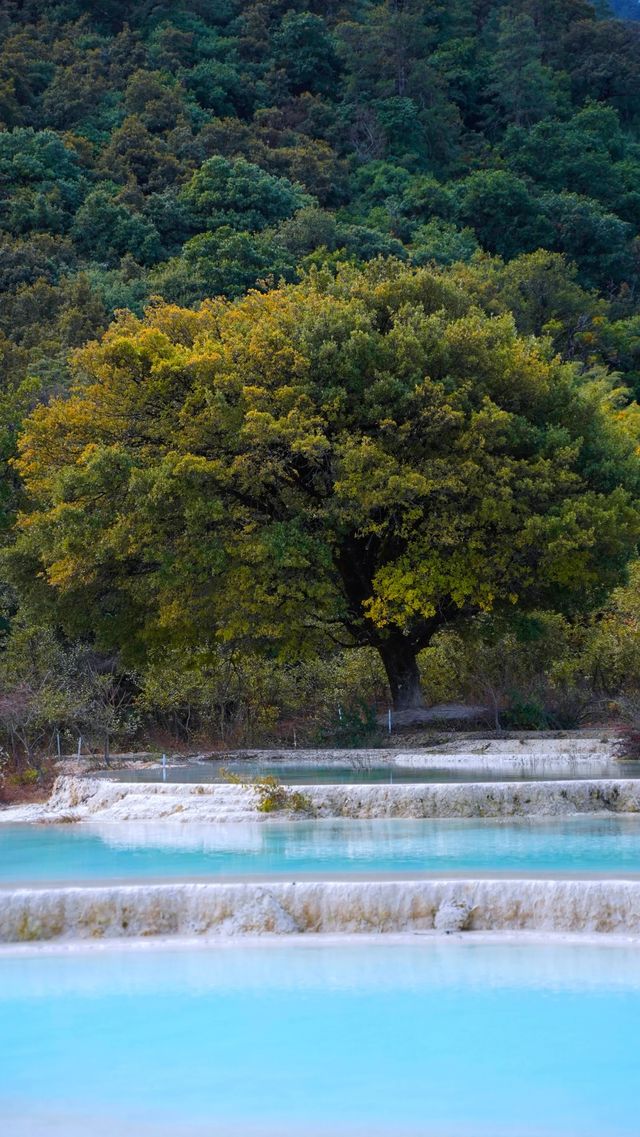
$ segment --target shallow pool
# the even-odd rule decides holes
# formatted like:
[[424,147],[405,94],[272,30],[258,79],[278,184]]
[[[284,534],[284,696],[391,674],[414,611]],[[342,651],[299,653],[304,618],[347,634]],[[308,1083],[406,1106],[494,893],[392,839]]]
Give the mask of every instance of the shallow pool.
[[433,766],[405,766],[387,763],[372,764],[355,758],[350,762],[344,759],[325,764],[318,763],[290,762],[283,760],[205,760],[197,763],[168,766],[164,777],[160,766],[94,771],[91,776],[126,782],[218,783],[227,781],[225,770],[248,778],[273,774],[286,784],[341,784],[357,782],[367,784],[392,783],[470,783],[480,781],[507,781],[558,780],[568,778],[640,778],[640,762],[617,762],[611,759],[593,760],[565,760],[545,761],[539,758],[524,757],[511,764],[474,763]]
[[638,1137],[640,982],[637,948],[560,945],[511,945],[418,938],[410,943],[236,945],[176,950],[117,950],[0,956],[0,1117],[10,1137],[263,1137],[600,1137]]
[[476,819],[378,820],[333,819],[222,824],[137,823],[127,822],[50,826],[0,825],[0,884],[14,883],[91,881],[113,879],[283,875],[290,878],[310,872],[330,876],[348,873],[478,872],[545,873],[640,873],[640,816],[613,815],[509,820]]

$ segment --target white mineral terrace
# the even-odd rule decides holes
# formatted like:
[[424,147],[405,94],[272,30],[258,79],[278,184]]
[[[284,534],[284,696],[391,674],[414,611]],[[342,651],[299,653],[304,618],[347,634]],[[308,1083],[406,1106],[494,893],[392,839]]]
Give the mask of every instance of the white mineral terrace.
[[290,750],[276,749],[255,749],[234,751],[224,756],[228,760],[251,759],[267,763],[284,762],[323,766],[331,765],[358,770],[369,766],[384,765],[420,768],[455,768],[469,766],[475,769],[484,766],[493,770],[503,768],[505,772],[530,768],[532,772],[542,769],[570,769],[612,759],[615,749],[615,735],[579,736],[569,734],[562,737],[548,738],[543,736],[496,739],[454,736],[428,746],[411,748],[301,749]]
[[[457,783],[439,784],[363,784],[302,786],[311,806],[311,815],[319,817],[380,818],[400,817],[413,818],[550,816],[597,812],[640,813],[640,779],[586,779],[577,781]],[[140,821],[223,822],[266,820],[269,815],[257,811],[257,793],[249,786],[220,784],[152,783],[126,783],[86,778],[62,777],[56,781],[51,798],[46,804],[10,808],[0,811],[0,822]]]
[[492,880],[376,881],[269,883],[191,883],[43,889],[17,889],[3,893],[0,908],[0,942],[8,944],[61,940],[108,939],[127,937],[331,933],[509,932],[523,930],[540,933],[640,933],[640,881]]

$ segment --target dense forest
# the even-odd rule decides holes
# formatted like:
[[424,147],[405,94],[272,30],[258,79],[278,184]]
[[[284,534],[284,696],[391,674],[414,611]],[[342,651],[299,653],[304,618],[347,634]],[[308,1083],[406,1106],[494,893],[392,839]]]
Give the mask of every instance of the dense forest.
[[500,726],[557,726],[624,712],[640,686],[640,607],[634,558],[640,531],[637,408],[640,385],[640,31],[631,2],[608,7],[575,0],[204,0],[161,2],[0,0],[0,416],[3,556],[0,727],[10,754],[30,772],[54,738],[232,740],[301,736],[349,742],[375,730],[375,707],[454,698],[486,702]]

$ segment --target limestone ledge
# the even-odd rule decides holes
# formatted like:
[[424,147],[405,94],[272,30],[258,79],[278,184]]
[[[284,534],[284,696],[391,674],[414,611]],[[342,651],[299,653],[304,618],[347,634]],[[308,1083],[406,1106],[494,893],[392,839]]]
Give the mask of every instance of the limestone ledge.
[[[298,787],[310,801],[310,815],[315,817],[378,818],[453,818],[549,816],[592,813],[640,813],[640,779],[588,779],[560,781],[379,785],[348,784]],[[256,795],[251,787],[229,784],[127,783],[68,776],[57,779],[50,800],[43,805],[16,807],[0,811],[0,822],[147,821],[204,822],[266,821],[275,815],[258,812]],[[283,813],[274,816],[305,817],[300,813]]]
[[128,937],[213,936],[320,933],[451,933],[481,931],[559,933],[640,933],[640,881],[482,880],[431,880],[427,881],[255,883],[192,883],[44,889],[18,889],[0,893],[0,942],[7,944],[68,940],[98,940]]

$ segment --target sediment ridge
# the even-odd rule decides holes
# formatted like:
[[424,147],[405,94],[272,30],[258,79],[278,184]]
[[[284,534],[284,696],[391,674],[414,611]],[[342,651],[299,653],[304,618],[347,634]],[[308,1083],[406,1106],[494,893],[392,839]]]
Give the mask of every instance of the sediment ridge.
[[[640,813],[640,779],[584,779],[561,781],[462,783],[379,785],[348,784],[298,787],[309,801],[309,815],[317,817],[374,818],[422,818],[551,816],[600,812]],[[251,786],[218,784],[129,783],[63,776],[56,781],[51,798],[43,805],[16,807],[0,811],[0,821],[75,822],[86,820],[123,821],[223,822],[267,820],[268,816],[258,810],[258,799]],[[306,816],[298,812],[289,816]]]
[[8,944],[62,940],[110,939],[128,937],[340,933],[445,933],[525,930],[546,933],[640,933],[640,881],[488,880],[431,880],[427,881],[255,883],[191,883],[43,889],[17,889],[0,895],[0,942]]

